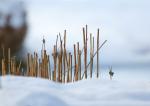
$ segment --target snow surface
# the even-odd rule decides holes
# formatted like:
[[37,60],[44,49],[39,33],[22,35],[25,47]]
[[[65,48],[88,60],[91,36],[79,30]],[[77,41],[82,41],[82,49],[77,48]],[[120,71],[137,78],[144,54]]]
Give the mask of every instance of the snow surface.
[[150,106],[150,81],[129,81],[131,82],[120,81],[112,80],[114,81],[106,80],[95,79],[89,80],[84,80],[79,82],[67,84],[63,84],[55,83],[51,81],[43,79],[38,78],[24,77],[8,76],[4,76],[6,77],[1,77],[1,86],[2,86],[0,90],[0,106]]

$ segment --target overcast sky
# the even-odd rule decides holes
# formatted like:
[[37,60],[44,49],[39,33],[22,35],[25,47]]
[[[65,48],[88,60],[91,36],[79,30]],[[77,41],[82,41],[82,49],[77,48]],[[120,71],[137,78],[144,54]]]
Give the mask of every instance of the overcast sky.
[[28,35],[25,43],[28,50],[34,50],[39,51],[41,46],[41,41],[44,34],[46,41],[47,47],[51,51],[56,38],[56,36],[59,32],[63,34],[64,29],[67,29],[67,46],[69,49],[73,47],[73,43],[75,43],[78,41],[82,43],[82,28],[86,23],[89,27],[89,32],[93,33],[94,37],[96,34],[97,28],[100,28],[100,36],[101,44],[105,39],[109,42],[101,49],[101,53],[100,57],[103,64],[109,65],[118,64],[118,65],[125,64],[146,65],[150,64],[150,11],[150,0],[29,0],[25,0],[27,9],[29,28]]

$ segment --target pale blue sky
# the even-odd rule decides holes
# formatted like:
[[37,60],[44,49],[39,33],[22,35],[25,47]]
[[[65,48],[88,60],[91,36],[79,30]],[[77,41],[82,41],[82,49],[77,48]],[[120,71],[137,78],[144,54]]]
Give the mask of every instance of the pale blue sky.
[[89,31],[95,35],[97,28],[100,28],[100,34],[101,44],[106,38],[108,41],[107,43],[101,51],[100,59],[102,63],[107,65],[120,64],[128,64],[146,65],[150,64],[150,29],[149,31],[150,25],[150,0],[25,0],[28,13],[28,17],[29,29],[28,36],[25,42],[27,48],[32,51],[34,50],[39,51],[41,46],[41,41],[43,34],[47,40],[47,48],[51,51],[55,40],[56,36],[60,31],[62,34],[64,29],[67,29],[67,36],[68,34],[67,44],[69,49],[73,48],[73,43],[76,43],[77,41],[82,42],[82,28],[85,24],[89,24]]

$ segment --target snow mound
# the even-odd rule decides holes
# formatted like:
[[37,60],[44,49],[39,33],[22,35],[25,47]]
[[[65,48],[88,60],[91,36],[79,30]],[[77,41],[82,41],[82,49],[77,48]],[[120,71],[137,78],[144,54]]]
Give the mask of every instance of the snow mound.
[[119,82],[120,81],[99,80],[100,79],[85,80],[78,82],[67,84],[54,83],[54,82],[48,80],[37,78],[25,77],[5,76],[6,77],[1,77],[1,84],[2,86],[0,90],[0,99],[1,101],[0,106],[150,106],[150,82],[148,81],[133,81],[127,82],[123,81]]
[[66,106],[66,103],[60,99],[47,93],[38,92],[34,92],[32,93],[18,103],[17,102],[18,106],[51,106],[49,105],[58,106]]

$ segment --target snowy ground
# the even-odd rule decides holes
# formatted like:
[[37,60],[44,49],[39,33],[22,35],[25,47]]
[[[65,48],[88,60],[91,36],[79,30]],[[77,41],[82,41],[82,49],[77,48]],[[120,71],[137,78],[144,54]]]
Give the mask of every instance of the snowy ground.
[[112,80],[114,81],[106,80],[96,80],[98,79],[80,81],[73,84],[60,84],[52,82],[51,81],[38,78],[32,78],[8,76],[6,76],[1,78],[2,87],[0,90],[0,106],[150,106],[150,81],[122,81]]

